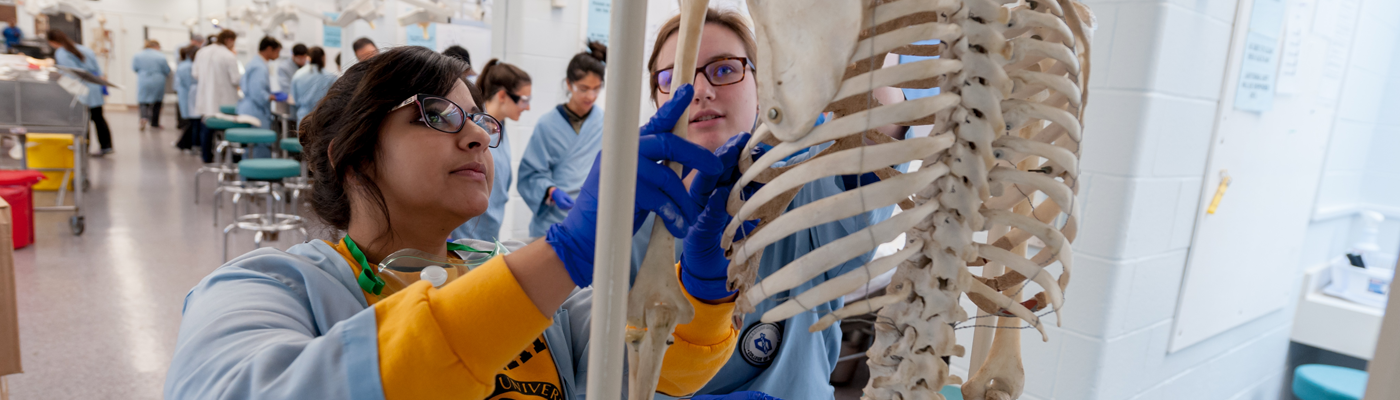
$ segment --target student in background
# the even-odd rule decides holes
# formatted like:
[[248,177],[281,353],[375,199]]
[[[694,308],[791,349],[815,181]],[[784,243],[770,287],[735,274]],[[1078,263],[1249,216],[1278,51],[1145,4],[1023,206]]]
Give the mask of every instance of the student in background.
[[[532,82],[529,74],[515,66],[493,59],[484,66],[478,79],[477,86],[484,95],[484,112],[500,121],[511,120],[518,121],[522,112],[529,109],[529,98],[532,91]],[[504,216],[504,207],[509,198],[508,191],[513,179],[510,158],[511,152],[508,136],[503,122],[499,146],[490,149],[493,165],[493,183],[486,211],[480,215],[467,221],[452,232],[451,238],[455,240],[464,238],[488,241],[497,241],[502,239],[500,229]]]
[[194,102],[196,96],[197,84],[192,73],[194,56],[199,48],[191,46],[180,49],[180,61],[177,65],[175,72],[175,87],[177,94],[177,107],[183,123],[183,130],[181,138],[176,143],[176,147],[185,151],[189,151],[200,144],[197,140],[202,129],[202,123],[200,115],[195,109]]
[[258,118],[263,129],[272,129],[271,101],[281,101],[285,100],[285,94],[280,99],[271,91],[270,82],[270,73],[268,63],[277,60],[282,45],[276,39],[269,37],[263,37],[260,42],[258,48],[258,56],[253,58],[246,66],[240,85],[244,93],[243,97],[238,103],[236,112],[240,115],[249,115]]
[[379,52],[374,42],[370,39],[366,37],[362,37],[353,42],[352,46],[352,50],[356,56],[356,60],[362,62],[377,54]]
[[[95,76],[102,77],[103,75],[94,52],[87,47],[73,42],[62,30],[52,29],[47,32],[47,39],[51,48],[55,48],[54,57],[56,65],[85,71]],[[100,157],[113,153],[109,126],[105,120],[102,108],[104,101],[103,86],[95,83],[83,82],[88,89],[88,94],[78,100],[88,107],[90,117],[96,129],[100,150],[96,155]]]
[[307,64],[308,56],[308,49],[305,45],[298,43],[293,46],[292,50],[292,57],[289,59],[279,60],[277,68],[277,87],[273,92],[291,92],[291,82],[296,72]]
[[140,130],[144,131],[148,124],[153,128],[160,128],[159,119],[167,81],[169,75],[171,71],[165,56],[160,50],[160,44],[154,40],[146,41],[145,49],[133,57],[132,66],[137,75],[137,99],[140,109]]
[[469,82],[475,82],[479,74],[473,69],[469,52],[464,48],[457,45],[453,45],[444,50],[443,49],[443,54],[460,60],[467,64],[464,74],[465,79]]
[[304,117],[309,114],[325,95],[338,76],[325,69],[325,51],[320,47],[313,47],[308,52],[308,66],[296,74],[291,83],[291,92],[292,98],[295,102],[295,114],[298,127]]
[[[196,81],[195,111],[197,115],[212,116],[219,113],[221,105],[231,105],[239,103],[238,90],[241,77],[237,60],[233,50],[238,35],[230,30],[224,30],[217,35],[215,41],[196,52],[191,75]],[[206,129],[201,129],[196,141],[200,143],[202,159],[206,163],[213,163],[213,141],[210,137],[211,132]]]
[[565,82],[569,95],[568,101],[540,118],[531,137],[521,161],[519,193],[534,214],[528,229],[532,237],[544,235],[549,226],[563,220],[571,208],[601,146],[603,112],[594,105],[603,87],[605,74],[606,46],[596,42],[589,42],[587,51],[576,54],[567,66]]

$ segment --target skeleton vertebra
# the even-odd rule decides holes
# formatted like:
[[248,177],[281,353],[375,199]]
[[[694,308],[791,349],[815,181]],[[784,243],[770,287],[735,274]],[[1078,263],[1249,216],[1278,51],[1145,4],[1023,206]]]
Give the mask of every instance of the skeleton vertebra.
[[[749,147],[768,142],[773,148],[757,161],[742,163],[741,186],[753,181],[767,184],[746,200],[735,190],[728,209],[736,217],[723,238],[731,259],[730,286],[741,291],[737,312],[752,313],[755,303],[796,286],[905,233],[905,248],[791,298],[763,315],[765,323],[785,319],[858,288],[871,278],[898,268],[885,295],[850,304],[824,317],[809,329],[822,330],[840,318],[878,311],[875,343],[867,353],[872,378],[864,393],[871,399],[939,399],[942,385],[959,383],[941,357],[963,356],[964,348],[956,343],[952,326],[969,318],[958,303],[964,293],[983,311],[997,318],[999,329],[984,362],[977,360],[963,392],[970,399],[1013,399],[1020,396],[1024,381],[1019,348],[1020,319],[1046,335],[1036,312],[1046,307],[1059,311],[1072,265],[1070,243],[1074,239],[1079,150],[1093,17],[1087,7],[1072,0],[863,0],[810,8],[803,0],[747,0],[756,24],[761,69],[758,73],[761,123]],[[894,204],[904,212],[808,253],[756,284],[756,268],[765,246],[803,229]],[[882,181],[783,212],[805,183],[821,178],[874,172]],[[878,105],[868,93],[881,86],[942,89],[940,95],[889,105]],[[934,125],[934,134],[897,142],[872,130],[886,124]],[[801,150],[833,140],[832,145],[805,162],[773,169],[774,164]],[[940,57],[881,69],[887,53]],[[741,221],[759,219],[760,226],[743,240],[732,241]],[[917,160],[923,164],[920,170],[903,175],[889,166]],[[1043,289],[1029,301],[1019,302],[1027,279]],[[1046,246],[1027,260],[1026,242],[1034,235]],[[811,125],[820,111],[833,111],[837,118],[812,129]],[[1057,279],[1046,268],[1057,262],[1063,268]],[[966,267],[984,265],[983,277],[974,276]],[[984,243],[972,239],[977,231],[989,231]],[[930,38],[942,42],[935,45],[913,44]]]

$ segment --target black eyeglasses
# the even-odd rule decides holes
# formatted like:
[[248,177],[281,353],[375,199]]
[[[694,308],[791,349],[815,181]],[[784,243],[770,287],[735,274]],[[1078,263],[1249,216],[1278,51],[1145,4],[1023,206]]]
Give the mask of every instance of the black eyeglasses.
[[[725,86],[735,84],[744,80],[748,69],[754,68],[746,57],[728,57],[715,60],[696,70],[697,74],[703,74],[711,86]],[[664,94],[670,94],[673,77],[673,68],[668,68],[657,72],[652,75],[652,85]]]
[[495,148],[500,145],[502,133],[502,124],[496,118],[484,113],[467,113],[455,103],[443,97],[425,94],[418,94],[407,99],[399,105],[389,111],[392,112],[410,105],[417,104],[420,111],[420,117],[419,121],[431,128],[445,133],[454,134],[458,133],[466,126],[466,122],[469,118],[474,124],[485,131],[489,137],[489,148]]

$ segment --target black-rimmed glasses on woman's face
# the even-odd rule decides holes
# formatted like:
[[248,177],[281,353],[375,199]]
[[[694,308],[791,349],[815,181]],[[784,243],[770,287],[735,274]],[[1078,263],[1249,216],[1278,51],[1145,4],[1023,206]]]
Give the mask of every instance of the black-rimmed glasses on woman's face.
[[[746,57],[728,57],[714,60],[700,68],[697,68],[697,74],[703,74],[711,86],[724,86],[736,84],[744,80],[748,69],[754,68]],[[667,68],[653,74],[652,79],[653,86],[657,88],[662,94],[670,94],[673,77],[673,68]]]
[[389,111],[392,112],[405,107],[416,104],[420,112],[420,122],[435,130],[446,133],[453,134],[459,133],[466,125],[466,121],[470,120],[478,127],[485,131],[490,137],[488,147],[495,148],[500,145],[502,132],[502,125],[496,118],[484,113],[467,113],[455,103],[443,97],[425,94],[418,94],[407,99],[399,105]]

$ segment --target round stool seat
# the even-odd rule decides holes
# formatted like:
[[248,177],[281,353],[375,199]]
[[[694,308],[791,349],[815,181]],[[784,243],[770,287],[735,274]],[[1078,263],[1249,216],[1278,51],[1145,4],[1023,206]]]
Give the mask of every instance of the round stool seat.
[[246,128],[251,127],[251,125],[218,118],[210,118],[205,121],[206,129],[215,130],[225,130],[237,128]]
[[280,147],[285,151],[293,153],[298,153],[302,152],[303,148],[298,138],[283,138],[280,143]]
[[237,115],[236,109],[236,105],[221,105],[219,109],[221,113],[231,115]]
[[1295,396],[1302,400],[1360,400],[1364,393],[1368,377],[1366,372],[1354,369],[1328,365],[1308,364],[1296,367],[1292,384],[1292,389]]
[[225,140],[233,143],[256,144],[276,142],[277,136],[275,132],[269,129],[253,128],[232,128],[225,130]]
[[247,179],[254,180],[277,180],[299,176],[301,172],[300,162],[293,160],[285,159],[259,158],[257,159],[247,159],[243,160],[238,163],[239,175]]

